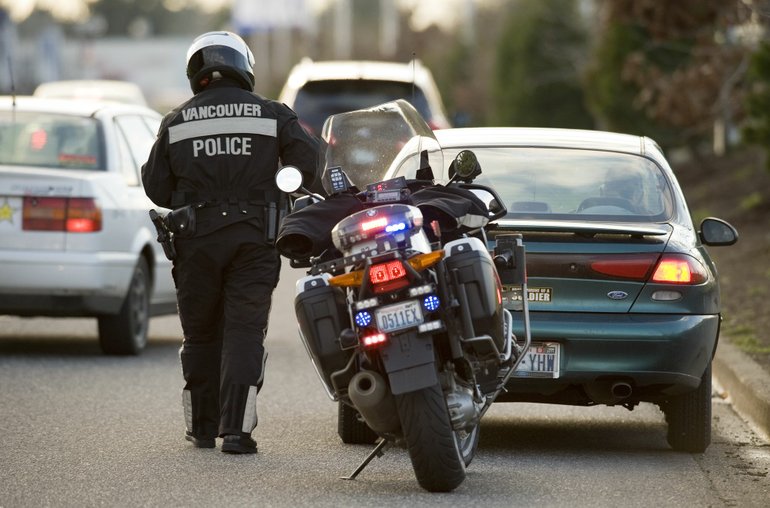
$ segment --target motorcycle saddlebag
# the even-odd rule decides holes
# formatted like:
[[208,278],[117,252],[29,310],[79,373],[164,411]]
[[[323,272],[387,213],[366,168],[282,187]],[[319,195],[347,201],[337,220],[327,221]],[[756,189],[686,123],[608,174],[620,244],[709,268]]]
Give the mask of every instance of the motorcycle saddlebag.
[[446,263],[446,267],[451,279],[451,273],[456,270],[458,283],[464,287],[476,336],[489,335],[495,342],[498,348],[503,348],[503,318],[501,302],[498,300],[500,293],[497,274],[492,258],[483,242],[479,238],[469,237],[455,240],[446,243],[444,247]]
[[328,285],[328,273],[316,276],[307,276],[297,280],[295,296],[295,311],[304,344],[319,375],[331,394],[335,393],[330,379],[332,373],[345,367],[352,353],[350,350],[346,351],[340,348],[339,337],[341,330],[349,327],[348,316],[344,293],[341,288]]

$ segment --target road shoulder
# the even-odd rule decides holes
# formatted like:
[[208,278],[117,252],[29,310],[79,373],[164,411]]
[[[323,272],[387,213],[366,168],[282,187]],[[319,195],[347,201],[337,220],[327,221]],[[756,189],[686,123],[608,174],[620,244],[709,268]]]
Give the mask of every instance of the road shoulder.
[[764,438],[770,440],[770,374],[764,371],[759,364],[735,346],[723,339],[719,343],[713,363],[713,372],[719,384],[724,390],[738,413],[762,433]]

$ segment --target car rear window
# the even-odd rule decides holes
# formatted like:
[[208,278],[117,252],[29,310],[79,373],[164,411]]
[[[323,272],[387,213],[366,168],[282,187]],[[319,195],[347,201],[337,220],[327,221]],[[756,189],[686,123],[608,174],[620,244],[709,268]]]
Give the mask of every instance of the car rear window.
[[0,164],[71,169],[104,170],[105,166],[102,144],[100,140],[98,123],[95,119],[75,116],[37,112],[3,111],[0,115]]
[[[483,174],[474,181],[493,187],[498,192],[508,208],[508,218],[527,218],[575,220],[660,221],[670,218],[673,207],[673,193],[661,168],[649,158],[616,152],[571,149],[505,147],[472,148],[479,160]],[[451,160],[459,150],[445,150],[445,160]]]
[[422,90],[410,83],[382,80],[320,80],[308,82],[298,91],[293,108],[299,117],[315,134],[319,134],[326,118],[334,114],[366,108],[398,99],[404,99],[411,103],[427,121],[432,117],[427,100]]

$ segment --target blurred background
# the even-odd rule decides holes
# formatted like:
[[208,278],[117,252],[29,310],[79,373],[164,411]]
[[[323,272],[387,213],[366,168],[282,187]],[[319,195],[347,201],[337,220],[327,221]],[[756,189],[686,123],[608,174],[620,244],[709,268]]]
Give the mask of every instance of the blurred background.
[[770,209],[770,65],[770,0],[0,0],[0,94],[30,94],[39,83],[72,79],[119,79],[138,84],[152,107],[163,113],[192,95],[185,74],[185,52],[196,35],[221,28],[238,32],[248,41],[256,57],[256,92],[276,99],[292,66],[301,60],[366,59],[407,62],[417,57],[432,71],[454,126],[536,126],[602,129],[651,136],[665,150],[682,184],[696,222],[706,216],[719,216],[732,222],[742,235],[736,246],[713,253],[720,267],[725,321],[723,327],[730,339],[770,369],[770,337],[764,332],[770,325],[770,234],[766,231]]
[[305,56],[314,60],[361,59],[408,61],[416,56],[433,72],[454,126],[511,125],[598,128],[650,135],[665,148],[684,149],[688,154],[723,153],[731,146],[745,140],[762,145],[770,143],[770,48],[765,41],[770,9],[766,0],[441,0],[0,0],[0,93],[30,94],[39,83],[67,79],[120,79],[139,84],[151,106],[163,113],[191,95],[185,75],[185,51],[195,36],[208,30],[229,29],[246,37],[256,55],[257,92],[275,98],[292,66]]

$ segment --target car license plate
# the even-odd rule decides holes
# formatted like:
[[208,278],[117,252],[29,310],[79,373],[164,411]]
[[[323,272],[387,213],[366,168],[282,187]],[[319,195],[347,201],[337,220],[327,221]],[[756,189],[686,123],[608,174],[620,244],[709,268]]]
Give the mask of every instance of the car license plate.
[[378,329],[382,332],[390,332],[408,328],[422,324],[424,320],[419,300],[411,300],[409,301],[392,305],[378,309],[375,313],[377,322]]
[[511,377],[528,378],[559,378],[560,351],[560,345],[557,343],[543,342],[535,342],[530,345],[529,349]]

